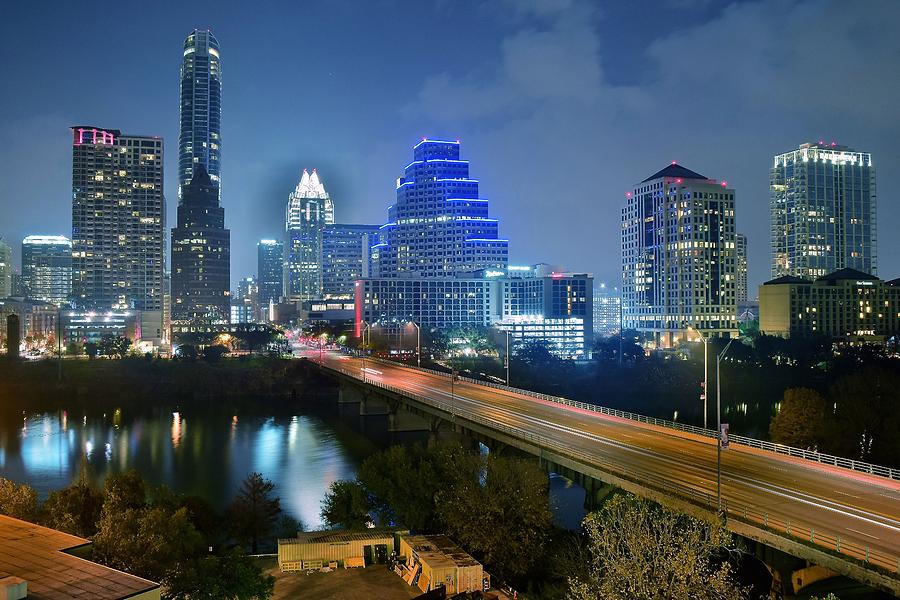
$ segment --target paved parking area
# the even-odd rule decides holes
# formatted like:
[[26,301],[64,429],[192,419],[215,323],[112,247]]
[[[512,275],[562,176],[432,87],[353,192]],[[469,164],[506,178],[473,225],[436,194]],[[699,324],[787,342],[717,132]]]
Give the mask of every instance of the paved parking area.
[[318,572],[308,575],[304,572],[281,573],[276,565],[264,565],[265,571],[276,578],[273,600],[409,600],[421,594],[419,588],[409,586],[398,576],[387,569],[386,565],[372,565],[364,569],[346,569],[341,568],[329,573]]

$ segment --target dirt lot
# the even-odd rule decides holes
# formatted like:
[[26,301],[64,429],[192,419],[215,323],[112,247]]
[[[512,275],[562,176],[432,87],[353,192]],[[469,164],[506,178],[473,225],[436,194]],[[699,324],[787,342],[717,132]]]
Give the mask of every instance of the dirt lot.
[[408,586],[399,576],[387,570],[386,565],[372,565],[364,569],[338,569],[330,573],[314,573],[308,576],[305,572],[281,573],[276,564],[272,563],[262,565],[266,572],[276,578],[273,600],[408,600],[421,594],[418,588]]

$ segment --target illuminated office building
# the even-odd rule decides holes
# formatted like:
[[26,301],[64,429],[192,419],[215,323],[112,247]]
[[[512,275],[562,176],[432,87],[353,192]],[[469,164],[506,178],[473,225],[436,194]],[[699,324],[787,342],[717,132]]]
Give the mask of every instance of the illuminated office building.
[[850,268],[866,273],[877,274],[875,169],[870,153],[855,151],[843,145],[819,143],[804,143],[796,150],[775,156],[770,176],[771,256],[771,273],[774,278],[786,275],[808,278],[818,278],[844,268]]
[[179,158],[178,171],[179,197],[192,178],[196,167],[203,166],[218,191],[220,187],[221,123],[221,98],[222,74],[218,41],[209,30],[195,30],[186,37],[183,46],[183,56],[181,69]]
[[605,284],[600,284],[599,288],[595,288],[593,299],[593,329],[596,334],[603,335],[611,335],[618,334],[620,329],[621,311],[621,298],[618,293],[618,288],[608,289]]
[[192,181],[183,188],[177,211],[177,225],[172,231],[172,261],[171,270],[172,320],[179,322],[227,322],[230,317],[230,232],[225,226],[224,208],[220,206],[217,189],[203,166],[195,167]]
[[279,303],[283,293],[284,255],[284,246],[282,242],[270,239],[263,239],[257,244],[258,262],[257,277],[259,309],[267,309],[270,305]]
[[12,273],[13,275],[11,248],[1,237],[0,239],[0,298],[8,298],[12,293]]
[[24,290],[29,298],[45,301],[60,306],[67,303],[72,290],[72,242],[64,236],[45,236],[33,235],[25,237],[22,243],[22,274]]
[[324,298],[352,297],[355,281],[370,276],[370,249],[377,241],[379,227],[374,225],[335,224],[326,226],[323,230],[321,260]]
[[688,337],[688,328],[714,335],[731,335],[736,329],[735,191],[722,182],[711,179],[673,163],[638,184],[627,195],[622,214],[623,298],[623,328],[652,333],[658,346],[671,347],[677,339]]
[[285,246],[286,254],[284,280],[284,296],[293,302],[300,302],[322,297],[323,284],[322,255],[323,230],[326,226],[334,224],[334,212],[333,203],[315,169],[311,174],[304,169],[299,183],[289,197],[286,212]]
[[120,131],[89,126],[73,126],[72,275],[73,299],[79,310],[139,310],[142,321],[140,329],[145,340],[159,342],[162,338],[165,202],[163,192],[163,140],[158,137],[124,135]]
[[379,243],[372,248],[372,276],[380,278],[391,277],[445,277],[487,269],[505,269],[508,261],[508,241],[498,237],[498,220],[489,217],[487,200],[479,197],[479,181],[469,177],[469,161],[460,159],[460,145],[458,141],[425,140],[413,147],[413,160],[404,169],[404,174],[397,182],[396,201],[388,210],[388,222],[380,228]]
[[736,285],[735,289],[736,303],[740,305],[748,302],[748,256],[747,237],[743,234],[736,234],[735,258],[736,260]]

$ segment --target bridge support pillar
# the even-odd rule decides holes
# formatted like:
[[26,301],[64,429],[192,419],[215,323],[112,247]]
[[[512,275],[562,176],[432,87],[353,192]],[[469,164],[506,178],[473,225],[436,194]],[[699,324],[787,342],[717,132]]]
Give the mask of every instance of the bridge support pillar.
[[362,395],[362,397],[360,404],[360,416],[390,415],[391,411],[390,407],[386,399],[376,394],[368,393]]
[[585,476],[582,485],[585,490],[585,496],[584,507],[586,511],[591,512],[600,509],[606,500],[617,488],[611,484],[607,484],[597,479]]
[[339,386],[338,400],[339,404],[346,404],[361,403],[364,398],[364,392],[357,386],[351,384],[343,383]]
[[431,424],[429,420],[423,417],[401,409],[397,409],[389,414],[388,427],[389,431],[394,432],[431,431]]

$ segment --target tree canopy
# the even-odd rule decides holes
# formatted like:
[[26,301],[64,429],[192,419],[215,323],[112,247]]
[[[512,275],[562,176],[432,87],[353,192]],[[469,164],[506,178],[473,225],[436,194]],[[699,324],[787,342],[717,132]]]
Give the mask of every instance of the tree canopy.
[[274,530],[278,517],[281,512],[280,499],[273,495],[275,485],[256,471],[246,477],[228,510],[229,523],[233,534],[240,542],[251,545],[253,555],[257,554],[260,540],[270,535]]

